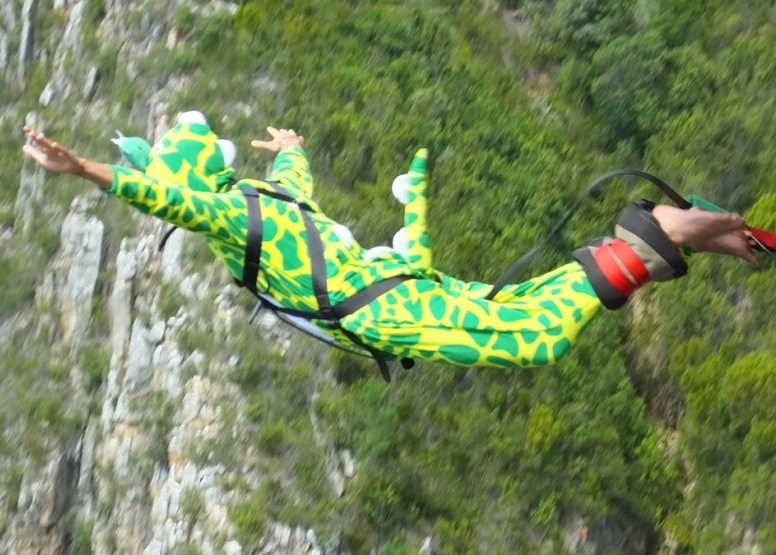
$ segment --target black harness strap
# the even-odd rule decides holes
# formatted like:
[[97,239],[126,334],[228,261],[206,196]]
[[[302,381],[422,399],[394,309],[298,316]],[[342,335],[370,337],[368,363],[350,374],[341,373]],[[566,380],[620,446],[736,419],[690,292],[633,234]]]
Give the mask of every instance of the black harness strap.
[[[315,211],[306,203],[300,203],[280,187],[277,182],[266,181],[275,191],[258,190],[252,187],[240,187],[246,198],[248,205],[248,228],[243,280],[237,284],[247,288],[257,296],[256,281],[260,267],[262,232],[263,227],[258,199],[258,195],[266,195],[272,198],[297,205],[300,209],[307,236],[308,251],[311,262],[313,292],[318,305],[318,311],[310,312],[279,307],[260,299],[258,308],[264,307],[280,313],[303,318],[325,320],[332,329],[337,329],[356,345],[370,354],[377,364],[386,383],[391,381],[390,371],[385,357],[381,352],[365,343],[360,337],[341,327],[340,320],[356,311],[413,276],[398,276],[375,283],[336,305],[332,306],[328,295],[327,274],[323,243],[310,213]],[[407,370],[415,363],[410,359],[402,359],[401,364]]]
[[173,233],[178,227],[174,225],[168,229],[163,236],[159,244],[158,249],[159,253],[163,251],[168,241]]
[[[332,307],[332,311],[337,319],[343,318],[362,308],[407,280],[414,279],[412,276],[400,275],[377,282]],[[343,333],[352,341],[370,353],[377,363],[383,379],[390,384],[391,377],[388,365],[383,355],[378,351],[367,345],[358,337],[347,330],[340,328]],[[404,369],[411,369],[414,365],[414,360],[410,358],[403,358],[399,361]]]
[[306,211],[301,212],[307,235],[308,250],[312,269],[312,281],[313,291],[319,308],[318,312],[321,318],[325,320],[330,320],[334,324],[338,319],[334,314],[328,297],[327,276],[323,243],[312,219]]
[[255,188],[248,186],[239,187],[245,196],[247,207],[248,225],[246,241],[246,248],[243,269],[243,273],[242,280],[237,282],[241,286],[245,287],[255,294],[257,293],[256,283],[260,267],[260,261],[262,248],[263,232],[263,222],[260,205],[258,201],[258,192]]
[[264,181],[274,188],[275,191],[259,190],[260,194],[279,200],[297,205],[305,213],[313,213],[317,212],[305,202],[300,202],[283,190],[279,188],[279,183],[272,181]]
[[[328,296],[327,275],[323,244],[313,221],[309,214],[303,211],[302,215],[307,233],[309,254],[311,260],[313,289],[319,308],[319,313],[323,320],[327,320],[332,327],[338,329],[352,342],[368,352],[376,362],[383,378],[386,382],[391,383],[390,369],[384,356],[376,349],[368,345],[360,338],[348,330],[341,327],[340,320],[388,291],[404,280],[393,280],[389,283],[379,282],[361,291],[355,296],[338,304],[336,310],[332,307]],[[409,280],[411,276],[401,276]]]
[[334,315],[338,318],[342,318],[353,313],[367,305],[380,296],[390,291],[402,283],[413,278],[412,276],[402,275],[398,275],[375,283],[332,307]]

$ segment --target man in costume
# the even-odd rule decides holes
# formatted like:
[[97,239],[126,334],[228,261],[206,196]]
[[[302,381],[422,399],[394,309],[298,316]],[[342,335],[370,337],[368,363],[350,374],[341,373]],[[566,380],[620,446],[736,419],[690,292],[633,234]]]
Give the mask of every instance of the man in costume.
[[24,129],[32,144],[24,145],[24,153],[52,173],[68,173],[85,178],[117,198],[143,212],[204,236],[211,249],[239,283],[269,302],[276,309],[294,318],[308,320],[322,335],[343,346],[359,348],[378,358],[397,359],[414,358],[463,365],[506,367],[549,365],[560,359],[602,307],[618,308],[637,288],[650,281],[665,281],[685,274],[687,267],[680,248],[735,256],[756,264],[752,243],[743,218],[739,215],[640,203],[626,208],[615,229],[615,238],[598,241],[574,252],[575,261],[541,276],[501,289],[492,300],[486,298],[492,287],[483,283],[459,281],[433,269],[425,223],[426,189],[425,149],[416,154],[404,184],[395,194],[406,202],[404,244],[397,249],[364,250],[346,229],[323,214],[312,198],[313,182],[303,145],[305,140],[292,130],[268,128],[271,140],[252,142],[253,146],[278,153],[271,174],[266,180],[244,179],[231,184],[230,156],[205,122],[183,119],[152,150],[138,156],[137,170],[79,158],[29,127]]

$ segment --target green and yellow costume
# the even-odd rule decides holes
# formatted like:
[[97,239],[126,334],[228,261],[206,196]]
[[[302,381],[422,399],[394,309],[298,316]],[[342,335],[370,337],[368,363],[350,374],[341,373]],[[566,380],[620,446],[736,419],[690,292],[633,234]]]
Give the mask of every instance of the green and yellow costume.
[[426,151],[418,151],[411,165],[405,219],[408,250],[404,255],[392,250],[372,257],[335,222],[322,213],[312,198],[313,180],[304,151],[296,146],[279,151],[267,181],[244,179],[227,191],[224,187],[233,175],[218,147],[217,138],[206,124],[181,122],[171,129],[151,151],[145,172],[113,165],[114,181],[109,193],[143,212],[204,236],[210,248],[238,281],[243,279],[248,221],[246,198],[240,187],[248,186],[263,191],[275,191],[274,181],[298,203],[291,203],[262,193],[258,199],[264,226],[257,289],[287,309],[313,313],[319,308],[314,289],[308,238],[300,203],[312,208],[307,212],[323,244],[329,302],[334,305],[383,280],[398,276],[412,276],[338,322],[342,329],[333,329],[325,319],[311,322],[343,346],[352,347],[348,334],[355,334],[364,344],[390,358],[414,358],[463,365],[506,367],[550,365],[565,353],[602,306],[581,266],[574,262],[518,285],[507,286],[492,300],[484,299],[492,287],[480,282],[462,282],[433,269],[426,225]]

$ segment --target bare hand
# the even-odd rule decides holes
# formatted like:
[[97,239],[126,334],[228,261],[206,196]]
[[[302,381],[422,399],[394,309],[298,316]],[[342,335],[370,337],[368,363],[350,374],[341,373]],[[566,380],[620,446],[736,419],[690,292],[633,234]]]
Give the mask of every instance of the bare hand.
[[269,141],[255,140],[251,141],[251,146],[271,151],[272,152],[278,152],[284,148],[295,146],[301,148],[304,144],[304,137],[299,135],[292,129],[277,129],[273,127],[268,127],[267,130],[273,139]]
[[32,141],[33,145],[25,144],[23,147],[24,154],[34,160],[43,168],[54,173],[64,173],[79,174],[83,173],[83,166],[79,158],[57,143],[50,140],[30,127],[25,126],[24,130],[29,139]]

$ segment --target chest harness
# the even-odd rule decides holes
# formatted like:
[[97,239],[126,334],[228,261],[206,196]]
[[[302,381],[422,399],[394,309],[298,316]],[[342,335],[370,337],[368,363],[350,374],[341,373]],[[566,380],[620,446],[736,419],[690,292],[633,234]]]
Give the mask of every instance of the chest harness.
[[[395,276],[374,283],[334,306],[329,302],[324,249],[320,235],[309,213],[318,212],[305,202],[300,202],[286,191],[276,181],[261,181],[272,189],[259,189],[249,186],[238,186],[246,199],[248,222],[243,276],[242,280],[235,279],[236,284],[247,289],[259,300],[250,318],[251,323],[262,309],[270,310],[282,321],[330,345],[360,356],[368,356],[375,360],[385,381],[390,383],[391,377],[387,359],[384,354],[363,342],[358,336],[340,326],[340,320],[362,308],[400,284],[415,277],[408,275]],[[303,219],[307,235],[308,251],[311,262],[313,291],[319,308],[313,312],[283,307],[272,301],[268,294],[257,289],[256,282],[260,269],[263,235],[263,220],[258,199],[261,194],[297,206]],[[354,349],[324,339],[298,324],[300,319],[308,321],[315,320],[324,321],[328,330],[338,330],[353,343]],[[178,226],[173,226],[164,234],[158,249],[163,250],[167,242]],[[414,367],[414,359],[403,357],[400,361],[403,368],[408,369]],[[225,189],[230,190],[236,181],[232,181]]]
[[[379,281],[363,289],[346,299],[336,304],[329,302],[323,241],[309,214],[317,212],[305,202],[300,202],[284,190],[276,181],[262,181],[270,186],[272,190],[260,190],[250,186],[238,186],[246,199],[248,222],[243,278],[235,281],[239,285],[247,289],[259,299],[253,318],[263,309],[271,310],[285,322],[294,325],[293,318],[324,321],[328,329],[338,331],[348,338],[360,350],[347,348],[333,343],[329,344],[366,357],[364,351],[375,360],[386,382],[390,382],[391,378],[387,360],[384,354],[367,344],[359,337],[341,326],[340,320],[357,311],[405,281],[415,278],[409,275],[396,276]],[[260,269],[263,235],[263,221],[259,200],[260,195],[268,196],[274,199],[296,205],[300,210],[307,236],[307,246],[312,269],[312,286],[318,309],[313,312],[283,307],[268,301],[256,287],[256,282]],[[400,363],[406,370],[414,365],[413,359],[403,358]],[[302,331],[306,329],[295,326]]]

